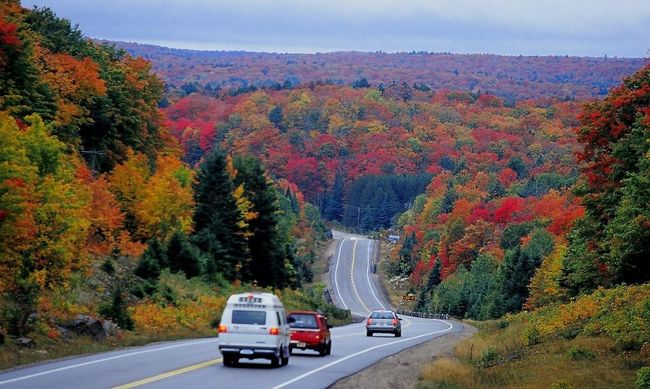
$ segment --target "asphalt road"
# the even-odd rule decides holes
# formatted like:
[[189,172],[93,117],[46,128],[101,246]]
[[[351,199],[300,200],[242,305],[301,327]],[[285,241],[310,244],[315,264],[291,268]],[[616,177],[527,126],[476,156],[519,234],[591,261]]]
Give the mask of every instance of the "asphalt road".
[[383,294],[379,285],[378,276],[372,272],[372,264],[377,245],[376,241],[359,236],[344,234],[338,232],[333,235],[339,241],[335,256],[330,264],[330,286],[333,291],[332,296],[335,304],[341,308],[349,309],[354,316],[367,317],[372,310],[390,308],[388,300]]
[[[223,366],[218,348],[218,338],[199,339],[152,344],[147,346],[66,359],[0,373],[0,388],[130,388],[134,387],[163,388],[324,388],[343,378],[371,365],[383,358],[428,340],[462,330],[448,321],[403,317],[402,338],[396,338],[391,335],[378,335],[366,337],[363,322],[332,329],[332,354],[321,358],[314,351],[298,352],[292,355],[288,366],[273,369],[265,359],[241,363],[237,368],[227,368]],[[356,314],[364,316],[372,309],[387,305],[375,282],[375,277],[369,270],[369,262],[373,257],[374,245],[372,241],[358,237],[341,237],[332,266],[338,266],[333,284],[336,303],[349,309]]]

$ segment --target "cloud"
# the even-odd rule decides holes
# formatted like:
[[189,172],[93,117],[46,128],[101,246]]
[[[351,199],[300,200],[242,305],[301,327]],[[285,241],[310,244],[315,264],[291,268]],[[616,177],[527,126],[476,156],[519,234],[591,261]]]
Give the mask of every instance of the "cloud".
[[80,24],[82,31],[92,37],[143,42],[167,42],[192,48],[215,49],[238,49],[289,52],[294,51],[309,52],[338,50],[385,51],[405,51],[416,50],[465,52],[491,52],[499,54],[544,54],[646,56],[650,43],[650,10],[646,0],[536,0],[400,0],[333,0],[323,1],[291,0],[176,0],[160,1],[138,0],[97,0],[86,2],[67,0],[23,1],[23,6],[48,6],[60,15]]

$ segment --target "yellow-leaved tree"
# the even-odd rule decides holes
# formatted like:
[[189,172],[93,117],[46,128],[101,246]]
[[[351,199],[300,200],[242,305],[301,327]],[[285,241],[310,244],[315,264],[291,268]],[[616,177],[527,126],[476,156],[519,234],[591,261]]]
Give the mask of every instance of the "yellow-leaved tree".
[[65,145],[50,134],[50,130],[37,114],[27,118],[29,125],[22,130],[11,116],[0,115],[0,216],[0,258],[2,269],[0,288],[6,309],[2,319],[10,333],[21,334],[27,331],[28,317],[33,312],[40,297],[52,291],[67,288],[73,273],[84,273],[89,267],[89,257],[84,249],[90,225],[91,193],[77,173],[77,167],[82,164],[78,156],[67,154]]

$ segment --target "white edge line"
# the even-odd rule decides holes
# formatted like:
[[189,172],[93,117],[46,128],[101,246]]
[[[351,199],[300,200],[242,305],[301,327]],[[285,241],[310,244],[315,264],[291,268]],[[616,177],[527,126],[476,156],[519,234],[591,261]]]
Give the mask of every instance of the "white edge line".
[[63,367],[23,376],[18,377],[3,381],[0,381],[0,385],[21,381],[36,377],[76,368],[95,364],[121,358],[153,352],[194,345],[218,341],[218,339],[214,339],[173,345],[152,349],[138,351],[126,354],[121,354],[116,356],[100,359]]
[[448,322],[436,319],[432,319],[434,320],[442,322],[450,326],[444,330],[427,333],[413,337],[399,340],[388,343],[386,343],[368,348],[347,356],[330,363],[321,367],[308,372],[301,375],[272,388],[273,389],[279,389],[287,386],[311,375],[326,369],[330,367],[367,352],[377,349],[389,346],[395,344],[412,340],[428,336],[449,331],[453,328],[453,324]]
[[382,309],[386,309],[384,305],[379,299],[375,293],[373,288],[372,285],[370,275],[370,264],[371,262],[370,255],[372,240],[368,240],[369,244],[368,243],[367,256],[367,264],[368,262],[367,271],[367,278],[370,289],[371,292],[377,302],[378,302]]
[[348,306],[344,302],[338,286],[337,277],[341,251],[345,238],[342,238],[340,241],[336,261],[336,263],[334,275],[334,281],[335,287],[341,303],[345,308],[349,310]]

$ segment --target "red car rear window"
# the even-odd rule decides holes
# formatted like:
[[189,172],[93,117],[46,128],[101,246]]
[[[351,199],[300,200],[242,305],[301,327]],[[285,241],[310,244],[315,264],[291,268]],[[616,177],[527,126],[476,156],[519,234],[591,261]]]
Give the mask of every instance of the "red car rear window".
[[318,329],[319,327],[315,315],[305,314],[293,314],[289,315],[296,320],[292,323],[290,323],[290,328],[299,328]]

